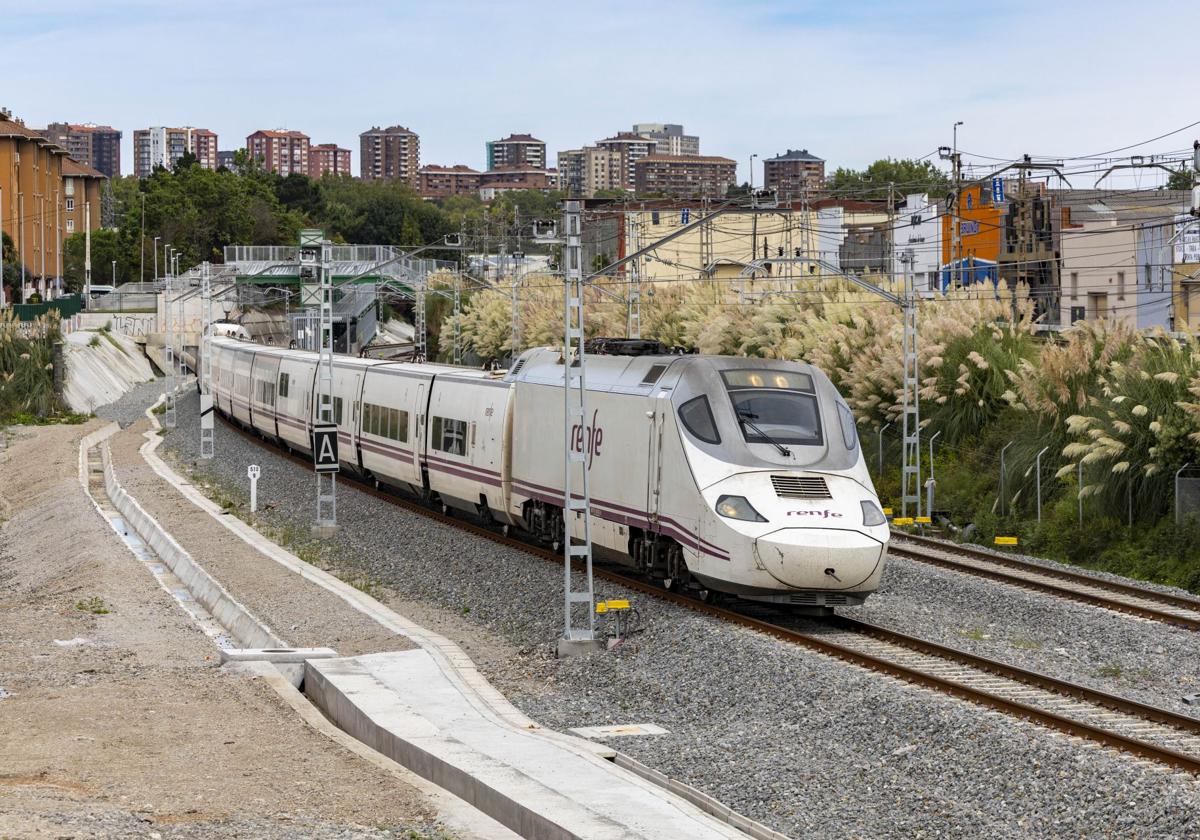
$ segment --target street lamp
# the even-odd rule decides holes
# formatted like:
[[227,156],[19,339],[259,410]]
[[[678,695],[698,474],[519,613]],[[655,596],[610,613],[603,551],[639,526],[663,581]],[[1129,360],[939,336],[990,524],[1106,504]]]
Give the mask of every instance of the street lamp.
[[115,291],[117,283],[116,278],[116,268],[117,262],[115,259],[111,261],[112,269],[112,284]]
[[758,154],[751,154],[749,162],[750,165],[749,170],[749,183],[751,191],[753,192],[754,184],[754,174],[753,167],[754,161],[758,156]]
[[956,121],[953,126],[953,152],[957,154],[957,128],[962,125],[964,125],[964,121]]
[[157,243],[163,237],[159,236],[154,236],[152,246],[154,261],[154,279],[157,283],[158,277],[158,250]]

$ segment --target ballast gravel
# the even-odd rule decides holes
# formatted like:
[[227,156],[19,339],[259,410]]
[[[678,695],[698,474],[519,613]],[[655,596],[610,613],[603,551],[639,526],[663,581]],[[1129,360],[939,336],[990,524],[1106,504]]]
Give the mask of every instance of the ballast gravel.
[[[654,723],[668,730],[666,735],[613,739],[608,743],[660,771],[703,790],[741,813],[796,838],[1188,838],[1200,835],[1200,784],[1196,779],[860,669],[598,580],[597,597],[631,597],[641,616],[641,631],[613,653],[556,661],[553,650],[561,619],[561,567],[399,509],[342,481],[338,486],[339,531],[324,548],[336,566],[386,586],[397,600],[423,603],[460,616],[484,638],[498,637],[517,653],[506,660],[479,662],[487,677],[527,715],[556,730],[587,725]],[[1189,637],[1176,631],[1055,602],[1047,607],[1033,594],[993,590],[987,581],[946,579],[946,574],[892,562],[880,593],[860,612],[868,619],[967,645],[976,637],[1029,638],[1041,646],[1009,643],[1004,657],[1027,663],[1059,663],[1073,675],[1110,661],[1123,669],[1115,689],[1128,694],[1124,668],[1147,668],[1160,700],[1172,679],[1194,678],[1196,666],[1184,654]],[[307,529],[314,515],[314,474],[217,423],[215,460],[198,462],[197,398],[191,393],[179,399],[179,429],[166,434],[167,447],[183,468],[195,468],[244,502],[247,464],[263,466],[258,491],[261,521],[278,531]]]
[[152,404],[163,394],[164,387],[162,378],[156,378],[135,386],[116,401],[96,408],[94,412],[97,417],[112,422],[117,422],[122,429],[142,418],[147,407]]

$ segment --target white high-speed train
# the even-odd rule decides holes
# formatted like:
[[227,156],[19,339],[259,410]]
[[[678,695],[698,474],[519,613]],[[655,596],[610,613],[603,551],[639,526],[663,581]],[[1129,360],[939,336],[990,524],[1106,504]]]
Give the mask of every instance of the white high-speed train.
[[[588,469],[595,556],[628,564],[667,583],[762,600],[825,608],[859,603],[878,587],[890,532],[867,470],[851,412],[822,371],[803,363],[697,355],[588,355],[588,417],[570,433],[571,447],[587,456],[578,469]],[[509,371],[485,372],[443,365],[334,357],[333,394],[341,463],[362,476],[525,531],[550,543],[563,538],[564,435],[561,350],[538,348],[524,352]],[[216,410],[296,450],[311,450],[317,354],[213,338],[213,388]],[[573,533],[582,536],[581,512],[574,513]]]

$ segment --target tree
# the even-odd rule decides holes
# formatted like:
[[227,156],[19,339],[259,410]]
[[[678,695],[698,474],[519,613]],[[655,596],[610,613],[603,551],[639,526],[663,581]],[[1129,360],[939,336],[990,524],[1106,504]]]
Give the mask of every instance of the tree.
[[1166,188],[1170,190],[1184,190],[1189,191],[1192,189],[1195,175],[1191,169],[1185,165],[1181,165],[1180,169],[1172,173],[1169,178],[1167,183]]
[[890,186],[896,196],[917,192],[925,192],[935,195],[943,195],[951,189],[951,181],[948,175],[928,161],[886,158],[875,161],[864,170],[838,168],[826,182],[826,190],[837,197],[869,199],[887,199]]

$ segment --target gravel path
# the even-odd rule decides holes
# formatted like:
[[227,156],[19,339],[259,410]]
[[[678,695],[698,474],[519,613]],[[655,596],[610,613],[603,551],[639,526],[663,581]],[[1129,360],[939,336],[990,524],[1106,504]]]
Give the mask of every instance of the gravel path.
[[370,764],[308,726],[263,682],[220,667],[218,652],[95,511],[77,479],[78,442],[102,424],[94,420],[80,426],[48,426],[22,430],[0,458],[0,505],[9,515],[0,532],[0,838],[143,837],[234,838],[259,837],[368,838],[425,836],[435,810],[422,793],[399,777]]
[[[560,619],[561,572],[556,566],[396,508],[343,482],[339,484],[339,532],[326,549],[339,566],[386,586],[391,602],[416,602],[475,628],[485,646],[494,638],[511,654],[479,661],[483,672],[527,714],[553,728],[620,723],[655,723],[668,729],[668,736],[615,739],[612,744],[664,772],[704,789],[732,807],[795,837],[840,838],[961,837],[1193,837],[1200,833],[1200,785],[1190,776],[1171,773],[976,707],[884,678],[599,581],[598,597],[631,596],[642,613],[644,631],[617,653],[559,662],[552,654]],[[1016,595],[987,596],[985,583],[948,581],[896,564],[885,580],[886,593],[867,604],[866,615],[930,634],[940,627],[959,642],[955,629],[1004,616],[1006,640],[1019,632],[1041,640],[1041,661],[1099,662],[1106,644],[1121,647],[1120,662],[1145,660],[1142,633],[1154,634],[1166,652],[1152,662],[1164,685],[1187,636],[1118,617],[1090,617],[1059,607],[1014,606]],[[217,425],[217,458],[203,469],[231,493],[244,485],[246,464],[262,464],[259,501],[271,506],[260,518],[274,529],[305,529],[313,517],[313,474]],[[166,440],[185,468],[197,459],[196,398],[190,394],[179,403],[179,427]],[[1038,648],[1009,645],[1033,657]]]
[[163,380],[159,377],[134,387],[115,402],[96,408],[94,413],[103,420],[117,423],[124,428],[142,418],[147,407],[155,402],[163,392]]

